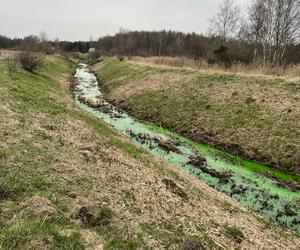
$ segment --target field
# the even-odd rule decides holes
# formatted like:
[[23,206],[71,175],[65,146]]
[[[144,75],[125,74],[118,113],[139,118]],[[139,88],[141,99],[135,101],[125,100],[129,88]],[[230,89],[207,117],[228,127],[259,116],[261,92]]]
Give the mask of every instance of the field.
[[277,76],[292,77],[300,77],[300,65],[276,66],[277,67],[268,66],[262,67],[261,65],[252,63],[252,64],[235,63],[228,68],[224,69],[224,65],[214,64],[209,64],[204,60],[198,60],[192,59],[185,57],[139,57],[130,57],[129,60],[135,62],[146,64],[169,66],[173,67],[182,68],[187,68],[215,72],[222,73],[225,71],[228,73],[233,73],[244,74]]
[[115,59],[106,59],[104,63],[93,67],[95,71],[107,98],[140,119],[150,121],[200,142],[204,142],[245,158],[269,165],[297,175],[300,175],[300,144],[298,138],[300,138],[300,89],[299,78],[291,78],[238,74],[181,68],[175,68],[128,61],[120,62]]
[[17,68],[11,75],[2,59],[0,63],[0,205],[0,249],[163,249],[188,249],[192,246],[203,246],[209,249],[224,249],[233,248],[256,249],[260,247],[266,249],[297,249],[299,245],[299,236],[290,231],[265,221],[260,217],[248,211],[229,198],[213,190],[172,167],[152,157],[100,121],[77,107],[67,80],[74,73],[75,63],[60,56],[47,56],[43,65],[36,73],[30,73]]

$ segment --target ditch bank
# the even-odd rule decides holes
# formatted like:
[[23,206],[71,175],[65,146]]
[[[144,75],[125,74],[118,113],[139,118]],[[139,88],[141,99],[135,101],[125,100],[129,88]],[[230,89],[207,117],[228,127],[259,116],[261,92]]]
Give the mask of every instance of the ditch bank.
[[203,144],[208,144],[244,158],[253,161],[277,168],[289,173],[300,176],[300,144],[298,138],[300,138],[300,87],[299,80],[293,79],[251,75],[241,75],[210,71],[201,71],[181,68],[172,68],[125,61],[121,62],[112,58],[106,58],[103,62],[93,66],[105,97],[110,102],[126,111],[136,118],[145,121],[160,124],[165,128]]
[[77,102],[80,107],[101,119],[129,138],[135,143],[139,145],[152,154],[161,158],[177,167],[182,169],[191,175],[219,191],[227,194],[249,208],[260,213],[264,217],[270,220],[281,224],[300,233],[300,206],[299,202],[300,198],[300,178],[277,169],[275,169],[240,158],[223,151],[204,144],[201,144],[157,126],[157,125],[141,122],[136,119],[105,100],[99,86],[96,78],[94,74],[90,72],[86,64],[79,64],[75,77],[74,93]]

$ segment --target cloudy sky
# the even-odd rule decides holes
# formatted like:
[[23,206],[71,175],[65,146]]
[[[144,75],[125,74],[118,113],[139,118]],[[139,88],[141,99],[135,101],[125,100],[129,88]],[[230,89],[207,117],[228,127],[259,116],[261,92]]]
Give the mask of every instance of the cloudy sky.
[[[39,34],[43,29],[51,40],[57,38],[61,40],[89,40],[91,36],[95,39],[104,35],[116,33],[120,27],[132,30],[151,30],[170,29],[178,31],[189,32],[206,33],[208,24],[207,21],[210,16],[216,12],[218,7],[222,0],[0,0],[0,34],[12,37],[22,37],[29,34]],[[237,3],[245,8],[249,0],[236,0]]]

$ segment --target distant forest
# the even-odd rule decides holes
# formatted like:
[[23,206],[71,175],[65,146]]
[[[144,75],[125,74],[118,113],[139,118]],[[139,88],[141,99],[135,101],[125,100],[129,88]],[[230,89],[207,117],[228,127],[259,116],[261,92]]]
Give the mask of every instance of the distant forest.
[[[101,38],[97,41],[78,41],[74,42],[64,41],[53,41],[41,42],[40,38],[36,36],[29,36],[22,39],[13,39],[0,35],[0,48],[7,49],[44,50],[46,46],[46,53],[63,52],[76,52],[87,53],[90,48],[95,48],[98,54],[112,56],[116,55],[133,56],[183,56],[195,59],[202,59],[214,64],[217,59],[216,52],[221,46],[219,37],[210,37],[194,33],[190,34],[185,34],[181,32],[169,31],[127,31],[125,32],[120,32],[113,36],[108,36]],[[231,39],[226,45],[228,58],[233,62],[253,63],[254,58],[254,52],[257,47],[253,44],[248,42],[235,39]],[[300,63],[300,43],[288,45],[285,55],[285,63],[290,64],[296,64]]]
[[206,61],[209,63],[222,63],[229,65],[236,63],[243,63],[247,64],[254,63],[260,65],[271,65],[276,66],[281,65],[300,64],[300,0],[252,0],[248,7],[247,12],[243,14],[239,6],[235,4],[233,0],[225,0],[219,7],[218,12],[210,18],[208,35],[193,33],[187,34],[180,32],[163,30],[161,31],[133,31],[122,29],[116,34],[99,38],[97,41],[78,41],[74,42],[66,41],[48,41],[46,34],[43,32],[38,36],[28,36],[22,39],[12,39],[4,36],[0,36],[0,48],[7,49],[19,49],[43,51],[47,53],[62,52],[76,52],[87,53],[91,47],[95,49],[94,56],[97,57],[107,55],[112,56],[116,55],[131,56],[182,56]]

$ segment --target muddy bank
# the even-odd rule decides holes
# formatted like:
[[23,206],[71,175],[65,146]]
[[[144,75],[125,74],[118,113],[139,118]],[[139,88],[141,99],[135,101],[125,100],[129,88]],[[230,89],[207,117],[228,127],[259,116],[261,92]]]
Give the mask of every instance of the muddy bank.
[[134,65],[129,62],[121,62],[111,59],[106,59],[101,64],[101,69],[96,72],[101,82],[101,87],[109,101],[120,107],[139,119],[153,122],[196,141],[200,143],[205,143],[252,161],[259,162],[283,171],[300,176],[300,144],[298,139],[300,136],[300,112],[299,91],[295,88],[299,82],[288,79],[281,79],[262,77],[233,75],[209,72],[202,72],[173,69],[161,69],[157,67]]
[[167,127],[171,131],[180,134],[189,138],[199,143],[203,144],[207,144],[219,149],[230,153],[236,156],[261,164],[267,165],[270,167],[281,170],[288,173],[298,176],[300,179],[300,162],[293,162],[288,165],[290,166],[284,166],[284,163],[274,162],[274,159],[270,155],[266,155],[257,148],[246,148],[235,143],[224,143],[219,140],[216,135],[212,133],[208,133],[204,130],[189,130],[170,126],[170,122],[165,120],[159,113],[155,114],[148,114],[145,116],[144,112],[140,110],[136,110],[128,107],[124,100],[117,100],[107,97],[107,100],[130,114],[138,119],[145,120],[157,124],[159,124],[163,127]]
[[[198,143],[180,135],[152,124],[146,124],[137,120],[111,103],[106,101],[103,97],[101,90],[95,82],[96,77],[88,70],[86,65],[81,64],[76,73],[77,83],[74,89],[75,96],[78,103],[82,108],[100,118],[152,154],[159,157],[168,162],[181,169],[210,186],[232,197],[246,206],[258,212],[266,218],[286,226],[300,232],[300,226],[297,219],[300,215],[300,208],[297,201],[300,199],[300,193],[288,184],[290,180],[299,183],[297,177],[278,171],[263,165],[250,162],[213,147],[204,144]],[[183,199],[188,199],[188,194],[182,192],[181,188],[169,180],[164,180],[165,188]],[[271,178],[272,175],[281,181]],[[271,174],[271,176],[265,174]]]

